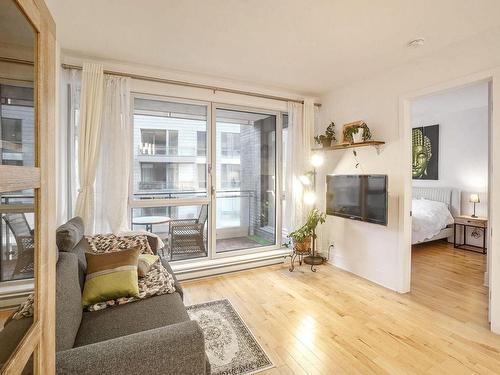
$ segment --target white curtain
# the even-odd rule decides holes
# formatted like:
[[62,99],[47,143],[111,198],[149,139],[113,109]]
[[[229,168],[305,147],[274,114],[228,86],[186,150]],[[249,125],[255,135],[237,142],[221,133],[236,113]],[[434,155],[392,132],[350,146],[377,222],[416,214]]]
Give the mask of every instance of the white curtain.
[[128,200],[129,194],[129,182],[131,166],[130,98],[130,78],[105,75],[104,82],[104,102],[101,135],[101,151],[98,166],[98,172],[96,184],[95,232],[100,233],[119,232],[129,230]]
[[286,212],[284,216],[285,227],[289,232],[294,230],[305,222],[308,207],[303,204],[303,185],[298,178],[312,169],[310,163],[310,158],[315,116],[314,105],[312,100],[306,100],[304,104],[292,102],[288,102],[288,135],[286,151],[285,192],[285,208]]
[[80,103],[79,140],[78,149],[78,159],[79,189],[76,203],[75,214],[82,217],[87,231],[93,231],[94,201],[94,185],[100,148],[101,122],[103,102],[104,80],[103,69],[102,65],[86,63],[83,65],[82,78],[82,85]]

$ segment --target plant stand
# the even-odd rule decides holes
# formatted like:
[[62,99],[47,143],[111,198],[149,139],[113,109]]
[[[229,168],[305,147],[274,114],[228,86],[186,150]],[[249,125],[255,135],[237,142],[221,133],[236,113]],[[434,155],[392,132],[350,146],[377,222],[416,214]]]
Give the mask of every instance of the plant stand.
[[309,265],[311,266],[311,270],[312,272],[316,272],[316,268],[315,267],[316,265],[320,265],[324,263],[324,258],[321,256],[316,255],[316,237],[315,230],[313,230],[313,234],[312,239],[313,243],[312,244],[312,251],[311,255],[308,256],[303,259],[304,263]]
[[310,250],[305,252],[303,251],[298,251],[294,249],[293,249],[290,255],[285,256],[285,259],[290,256],[290,263],[289,272],[293,272],[295,268],[295,261],[298,257],[299,266],[301,266],[303,262],[305,257],[311,254]]

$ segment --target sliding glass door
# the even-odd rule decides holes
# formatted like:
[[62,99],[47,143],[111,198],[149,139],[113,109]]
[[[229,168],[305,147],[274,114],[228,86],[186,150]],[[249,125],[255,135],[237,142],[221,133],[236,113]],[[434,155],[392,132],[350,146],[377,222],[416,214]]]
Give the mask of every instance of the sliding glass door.
[[133,171],[131,208],[131,222],[133,229],[153,232],[161,238],[165,246],[163,255],[172,261],[197,259],[208,257],[209,219],[210,199],[209,194],[208,163],[209,155],[207,146],[209,137],[208,126],[210,115],[210,106],[206,103],[188,101],[170,100],[148,97],[135,97],[133,119]]
[[164,254],[169,260],[189,262],[206,258],[214,258],[271,249],[280,244],[281,215],[276,216],[282,202],[276,202],[277,179],[280,161],[281,115],[277,112],[265,111],[218,105],[211,103],[148,96],[136,94],[133,99],[133,175],[131,183],[131,224],[134,230],[145,230],[158,234],[165,246]]
[[277,114],[264,112],[228,109],[217,107],[215,111],[215,125],[214,148],[215,168],[212,181],[215,189],[215,245],[216,253],[223,253],[246,249],[253,249],[276,245],[276,177],[277,173],[276,146]]

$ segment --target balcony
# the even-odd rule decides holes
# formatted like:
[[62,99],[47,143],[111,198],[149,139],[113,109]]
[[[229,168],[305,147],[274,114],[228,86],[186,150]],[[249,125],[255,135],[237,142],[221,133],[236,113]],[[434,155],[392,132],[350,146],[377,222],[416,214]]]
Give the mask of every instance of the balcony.
[[[171,206],[137,207],[132,209],[132,216],[133,230],[149,230],[159,236],[165,244],[163,255],[172,261],[200,258],[208,257],[210,218],[207,205],[197,205],[195,206]],[[263,215],[257,206],[259,200],[255,191],[251,190],[244,191],[238,190],[225,190],[217,193],[216,232],[216,252],[221,253],[269,246],[275,244],[274,226],[263,225],[262,221]],[[147,193],[134,194],[136,200],[166,199],[199,196],[206,196],[206,192],[202,190]],[[192,238],[182,238],[181,234],[176,235],[176,230],[181,230],[181,223],[186,223],[185,235]],[[148,221],[152,224],[143,224]]]

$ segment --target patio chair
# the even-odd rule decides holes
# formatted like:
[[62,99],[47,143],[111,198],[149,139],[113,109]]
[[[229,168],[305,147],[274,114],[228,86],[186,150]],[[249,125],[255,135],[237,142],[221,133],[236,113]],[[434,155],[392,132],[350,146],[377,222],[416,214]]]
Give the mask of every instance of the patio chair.
[[208,215],[208,205],[202,205],[198,219],[175,219],[170,221],[169,226],[169,231],[170,259],[173,260],[177,256],[184,256],[184,258],[188,258],[192,255],[201,254],[207,255],[207,252],[205,244],[205,227]]
[[10,213],[3,215],[3,219],[14,236],[17,244],[17,257],[16,266],[14,271],[14,275],[33,272],[34,256],[34,232],[30,227],[24,213]]

